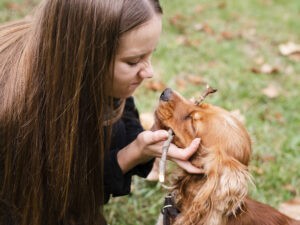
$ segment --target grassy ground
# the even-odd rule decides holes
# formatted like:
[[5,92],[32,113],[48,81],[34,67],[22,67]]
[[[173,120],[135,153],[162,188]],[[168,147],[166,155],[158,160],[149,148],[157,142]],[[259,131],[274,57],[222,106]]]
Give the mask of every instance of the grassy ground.
[[[292,58],[280,55],[278,46],[284,43],[291,42],[300,44],[300,2],[296,0],[289,1],[261,0],[226,1],[172,0],[164,0],[162,3],[165,11],[164,20],[164,32],[159,46],[154,56],[154,63],[157,75],[156,79],[166,85],[179,91],[187,97],[199,96],[204,87],[193,81],[188,81],[188,77],[199,77],[214,87],[218,88],[218,92],[206,100],[231,110],[237,110],[245,119],[245,124],[251,135],[253,142],[253,158],[250,168],[255,180],[256,187],[251,189],[251,196],[261,201],[266,202],[276,207],[282,202],[300,194],[300,155],[300,97],[300,69],[299,56]],[[108,217],[112,224],[154,224],[163,200],[164,191],[158,184],[145,181],[137,178],[133,184],[133,192],[131,196],[114,199],[108,207]],[[152,112],[157,103],[159,92],[154,92],[146,88],[139,90],[136,96],[140,112]]]
[[[253,156],[250,169],[254,177],[256,187],[251,189],[251,196],[261,201],[266,202],[275,207],[280,203],[300,194],[300,137],[299,133],[300,129],[300,58],[299,53],[289,56],[283,56],[279,50],[279,46],[288,42],[300,44],[300,0],[245,0],[241,1],[231,0],[226,1],[196,0],[161,0],[164,10],[164,31],[159,45],[153,59],[157,75],[154,80],[179,91],[187,97],[197,97],[204,87],[200,80],[218,89],[217,93],[207,99],[208,102],[239,112],[245,119],[245,124],[251,135],[253,142]],[[120,225],[154,224],[161,207],[164,191],[159,184],[135,178],[132,185],[132,195],[113,199],[105,209],[107,217],[111,224]],[[0,0],[0,20],[5,21],[24,15],[32,6],[34,2],[29,0],[9,1]],[[156,105],[160,91],[152,91],[149,84],[144,86],[136,94],[136,101],[141,112],[152,112]]]

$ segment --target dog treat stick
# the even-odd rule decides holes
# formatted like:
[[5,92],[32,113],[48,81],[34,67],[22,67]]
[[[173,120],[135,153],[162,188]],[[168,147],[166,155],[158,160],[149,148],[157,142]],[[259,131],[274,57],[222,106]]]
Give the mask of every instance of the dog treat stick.
[[169,129],[168,131],[169,135],[167,140],[164,143],[162,149],[162,154],[161,159],[159,165],[159,181],[164,184],[165,178],[166,162],[167,154],[170,144],[173,138],[173,133],[172,129]]
[[208,95],[217,91],[217,89],[211,88],[208,84],[206,87],[206,91],[201,95],[199,99],[195,101],[195,104],[198,105],[202,102],[203,102],[207,95]]

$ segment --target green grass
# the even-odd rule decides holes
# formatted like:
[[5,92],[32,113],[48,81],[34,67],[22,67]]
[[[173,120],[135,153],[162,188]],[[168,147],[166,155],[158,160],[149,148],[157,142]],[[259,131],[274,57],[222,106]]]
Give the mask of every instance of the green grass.
[[[277,45],[291,41],[300,44],[300,0],[230,0],[226,1],[196,0],[162,0],[164,11],[164,29],[160,43],[153,57],[153,63],[158,75],[154,79],[160,80],[170,87],[179,91],[186,97],[197,97],[202,91],[205,86],[189,83],[184,87],[179,86],[176,81],[180,77],[191,75],[199,76],[212,86],[217,88],[218,92],[207,99],[208,102],[219,105],[229,110],[238,110],[245,118],[245,124],[253,140],[253,155],[250,167],[256,187],[251,189],[251,196],[258,200],[276,207],[282,202],[295,197],[300,194],[300,97],[300,60],[282,56],[279,52]],[[160,209],[165,192],[158,183],[149,182],[139,178],[134,178],[132,186],[132,195],[112,199],[105,209],[110,224],[119,225],[154,224]],[[142,88],[136,92],[136,101],[140,112],[152,112],[156,105],[160,93],[152,91],[146,88]],[[7,7],[8,1],[0,0],[0,21],[10,20],[23,15],[30,10],[34,1],[17,1],[22,7],[17,10]],[[257,60],[278,68],[279,72],[274,74],[252,73],[251,68],[258,67]],[[266,88],[270,83],[279,86],[277,98],[270,98],[262,93],[262,89]],[[213,33],[195,30],[195,26],[199,27],[201,23],[212,29]],[[188,39],[191,44],[181,43],[183,39]],[[224,33],[230,35],[230,39],[223,39]]]
[[16,19],[24,16],[29,12],[30,12],[35,5],[40,1],[38,0],[0,0],[0,22],[8,21]]

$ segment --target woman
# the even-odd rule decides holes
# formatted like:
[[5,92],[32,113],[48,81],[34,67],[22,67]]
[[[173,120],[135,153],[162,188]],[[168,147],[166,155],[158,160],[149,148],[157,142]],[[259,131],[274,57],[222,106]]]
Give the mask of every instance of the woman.
[[[153,158],[160,155],[163,141],[167,138],[167,131],[143,131],[131,96],[144,79],[152,77],[151,56],[157,44],[161,31],[161,8],[157,0],[45,0],[40,5],[32,17],[0,27],[0,170],[1,193],[0,198],[0,224],[36,225],[79,224],[85,225],[106,224],[101,212],[102,205],[108,201],[110,195],[118,196],[130,193],[131,176],[136,174],[145,177],[151,169]],[[194,173],[200,172],[187,161],[197,147],[200,140],[195,140],[184,152],[172,145],[169,151],[169,157],[189,172]]]

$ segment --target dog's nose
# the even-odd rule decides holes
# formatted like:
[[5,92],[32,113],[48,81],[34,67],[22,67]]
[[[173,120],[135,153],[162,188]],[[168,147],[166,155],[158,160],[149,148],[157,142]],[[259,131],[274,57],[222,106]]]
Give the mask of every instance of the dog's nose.
[[170,98],[172,93],[172,89],[170,88],[166,88],[162,93],[160,97],[160,100],[164,101],[168,101]]

